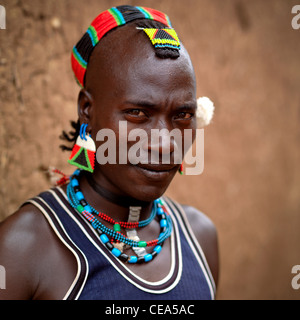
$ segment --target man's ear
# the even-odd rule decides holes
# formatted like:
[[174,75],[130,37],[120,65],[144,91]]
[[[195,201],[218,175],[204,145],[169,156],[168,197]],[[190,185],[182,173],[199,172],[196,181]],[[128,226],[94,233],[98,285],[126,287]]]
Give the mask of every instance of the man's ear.
[[80,90],[78,98],[78,113],[79,119],[81,124],[85,123],[90,125],[90,119],[92,115],[93,99],[92,95],[85,89],[84,88]]

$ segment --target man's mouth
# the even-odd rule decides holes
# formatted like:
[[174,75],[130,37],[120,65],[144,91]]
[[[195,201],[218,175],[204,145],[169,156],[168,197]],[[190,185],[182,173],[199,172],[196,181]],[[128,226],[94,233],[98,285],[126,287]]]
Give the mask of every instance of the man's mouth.
[[160,172],[171,171],[178,167],[178,165],[170,164],[138,164],[135,166],[137,166],[142,169],[150,171]]
[[145,176],[153,180],[163,180],[167,178],[172,174],[178,169],[178,165],[170,164],[138,164],[134,166]]

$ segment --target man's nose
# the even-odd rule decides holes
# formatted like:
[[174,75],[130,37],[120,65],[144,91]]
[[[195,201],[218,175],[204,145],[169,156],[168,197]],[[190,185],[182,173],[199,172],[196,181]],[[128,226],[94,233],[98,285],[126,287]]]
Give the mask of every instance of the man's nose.
[[175,150],[176,146],[176,142],[174,138],[175,137],[171,135],[169,130],[165,128],[161,129],[152,129],[151,131],[151,135],[150,140],[148,144],[148,151],[155,152],[153,153],[158,153],[159,155],[172,154]]

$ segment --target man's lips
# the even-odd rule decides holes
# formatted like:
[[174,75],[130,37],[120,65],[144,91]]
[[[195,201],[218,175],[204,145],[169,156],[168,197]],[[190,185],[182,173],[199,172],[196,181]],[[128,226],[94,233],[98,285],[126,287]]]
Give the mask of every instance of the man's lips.
[[142,169],[150,171],[159,172],[168,172],[178,168],[178,165],[170,164],[137,164],[136,166]]
[[138,172],[151,181],[156,182],[168,181],[176,172],[177,168],[178,170],[178,165],[171,164],[171,165],[160,164],[156,165],[150,164],[136,164],[138,165],[134,165],[134,166]]

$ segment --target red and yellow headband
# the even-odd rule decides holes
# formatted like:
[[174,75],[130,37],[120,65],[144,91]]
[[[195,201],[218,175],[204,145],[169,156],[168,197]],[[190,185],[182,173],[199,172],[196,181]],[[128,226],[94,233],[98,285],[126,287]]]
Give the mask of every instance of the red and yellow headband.
[[[80,86],[84,87],[84,79],[89,59],[94,48],[105,34],[109,31],[119,26],[127,24],[127,23],[137,19],[147,19],[157,21],[162,23],[172,29],[171,23],[167,15],[157,10],[143,7],[124,5],[120,6],[114,7],[99,14],[93,21],[81,39],[74,47],[72,51],[71,60],[72,68],[75,75],[76,79]],[[148,34],[149,37],[152,36]]]

